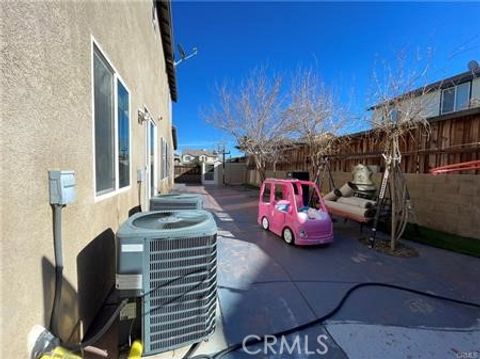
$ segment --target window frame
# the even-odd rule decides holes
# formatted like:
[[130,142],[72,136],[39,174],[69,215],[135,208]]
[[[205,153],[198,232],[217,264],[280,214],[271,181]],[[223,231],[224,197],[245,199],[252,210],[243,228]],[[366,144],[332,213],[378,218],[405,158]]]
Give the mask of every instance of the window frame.
[[[472,81],[464,81],[466,82],[459,83],[449,87],[441,90],[440,103],[440,115],[445,115],[454,113],[459,111],[466,110],[470,108],[470,104],[472,93]],[[468,84],[468,104],[466,108],[458,109],[457,108],[457,99],[458,87],[467,84]],[[451,111],[444,112],[443,109],[444,96],[444,92],[453,89],[454,89],[453,110]]]
[[[261,203],[268,204],[272,203],[271,202],[271,196],[272,190],[271,192],[272,187],[272,183],[268,182],[264,183],[263,189],[261,197]],[[268,201],[265,201],[265,193],[267,190],[268,188]]]
[[[91,98],[92,134],[92,148],[93,192],[94,202],[98,202],[104,199],[115,196],[132,188],[132,126],[132,122],[131,91],[106,53],[93,36],[91,36]],[[114,109],[113,113],[114,131],[114,154],[113,159],[114,163],[115,187],[112,191],[98,194],[97,190],[96,171],[96,154],[95,141],[96,137],[95,128],[95,78],[94,74],[95,52],[101,55],[113,72],[113,105]],[[119,188],[119,148],[118,142],[119,138],[118,111],[118,85],[119,81],[128,94],[128,114],[129,158],[129,185]]]

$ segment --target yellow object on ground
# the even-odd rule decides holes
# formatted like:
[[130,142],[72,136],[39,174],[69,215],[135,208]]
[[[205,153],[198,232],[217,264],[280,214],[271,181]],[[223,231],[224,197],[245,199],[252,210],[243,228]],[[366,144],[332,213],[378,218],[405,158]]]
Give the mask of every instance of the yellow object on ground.
[[135,340],[132,344],[129,354],[128,359],[140,359],[142,355],[143,351],[143,345],[141,341],[137,340]]
[[56,347],[53,351],[47,354],[42,355],[39,359],[81,359],[81,357],[74,354],[66,349],[65,349],[61,347]]

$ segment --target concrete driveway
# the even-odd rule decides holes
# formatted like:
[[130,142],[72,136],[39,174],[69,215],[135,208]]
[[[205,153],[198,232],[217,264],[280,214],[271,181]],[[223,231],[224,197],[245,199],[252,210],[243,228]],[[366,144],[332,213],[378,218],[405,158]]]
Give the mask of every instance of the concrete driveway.
[[[417,258],[397,258],[369,250],[357,240],[360,235],[359,225],[338,221],[335,226],[335,241],[331,246],[306,248],[288,246],[278,237],[261,229],[256,223],[257,207],[257,192],[239,187],[213,187],[177,185],[177,191],[200,193],[204,196],[204,207],[213,213],[219,227],[218,259],[219,317],[217,331],[209,341],[201,344],[196,353],[213,353],[250,335],[262,335],[288,329],[319,317],[333,309],[348,289],[356,283],[371,281],[391,283],[454,298],[480,303],[480,259],[412,243],[419,253]],[[227,358],[309,358],[313,357],[336,358],[451,358],[480,358],[480,309],[474,308],[387,288],[367,287],[355,292],[336,315],[325,324],[294,334],[273,345],[273,337],[267,341],[271,346],[260,345],[249,349],[252,354],[237,352],[230,354]],[[178,350],[158,357],[180,357],[186,350]]]

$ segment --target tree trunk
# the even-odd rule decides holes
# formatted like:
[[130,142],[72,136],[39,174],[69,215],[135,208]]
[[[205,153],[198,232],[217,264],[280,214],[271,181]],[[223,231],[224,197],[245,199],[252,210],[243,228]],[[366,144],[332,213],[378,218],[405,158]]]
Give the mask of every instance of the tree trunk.
[[260,176],[260,180],[261,184],[265,181],[266,177],[266,172],[265,168],[261,167],[256,169],[258,170]]
[[[396,222],[396,213],[395,215],[396,207],[397,203],[396,203],[395,172],[395,167],[396,163],[394,158],[392,161],[391,167],[392,167],[390,174],[391,192],[391,252],[395,251],[396,243],[395,244]],[[392,159],[394,154],[392,150]]]

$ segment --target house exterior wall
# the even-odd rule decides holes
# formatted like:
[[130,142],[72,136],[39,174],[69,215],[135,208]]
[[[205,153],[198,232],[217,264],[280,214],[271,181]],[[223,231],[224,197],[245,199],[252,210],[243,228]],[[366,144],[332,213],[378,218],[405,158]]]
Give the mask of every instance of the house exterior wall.
[[[146,204],[145,189],[136,182],[136,170],[146,165],[146,125],[137,123],[137,109],[147,106],[157,122],[159,138],[164,137],[172,149],[171,122],[171,104],[161,39],[152,1],[79,1],[75,2],[1,2],[2,13],[1,22],[2,52],[1,56],[2,84],[1,104],[2,112],[1,141],[2,172],[0,176],[1,198],[1,282],[2,338],[8,338],[8,345],[2,346],[0,358],[26,358],[26,337],[33,324],[48,325],[53,296],[54,270],[52,211],[48,199],[48,169],[74,169],[76,176],[77,200],[63,209],[64,284],[60,328],[64,338],[78,339],[86,331],[114,283],[114,233],[128,216],[130,209],[138,206],[140,189],[142,207]],[[94,199],[92,92],[92,36],[102,48],[130,90],[131,102],[130,112],[131,140],[131,188],[98,202]],[[173,164],[170,177],[156,183],[159,190],[166,193],[173,184]]]
[[[472,96],[471,94],[472,99],[477,99],[475,100],[480,101],[480,78],[477,78],[472,81]],[[480,107],[480,103],[479,101],[479,105]]]
[[[407,102],[404,106],[408,109],[416,109],[414,108],[422,109],[421,115],[428,119],[439,116],[440,114],[441,90],[435,90],[422,95],[415,98],[406,100]],[[475,78],[472,80],[471,95],[471,107],[476,107],[480,106],[480,78]],[[374,110],[372,113],[373,118],[377,118],[377,117],[382,115],[382,112],[378,110]],[[402,102],[399,102],[399,107],[402,108]]]

